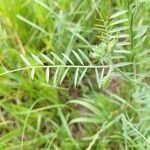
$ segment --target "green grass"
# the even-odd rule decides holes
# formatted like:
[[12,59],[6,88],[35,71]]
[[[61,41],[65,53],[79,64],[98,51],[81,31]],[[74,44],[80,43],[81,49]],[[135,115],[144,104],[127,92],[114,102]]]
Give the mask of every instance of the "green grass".
[[150,18],[150,0],[117,0],[113,1],[105,0],[50,0],[0,0],[0,104],[0,150],[66,150],[150,150],[150,69],[149,65],[150,59],[150,36],[149,32]]

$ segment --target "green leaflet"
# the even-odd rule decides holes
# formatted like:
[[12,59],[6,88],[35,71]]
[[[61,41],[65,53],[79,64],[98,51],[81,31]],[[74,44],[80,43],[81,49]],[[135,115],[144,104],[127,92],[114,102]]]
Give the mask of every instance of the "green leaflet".
[[126,10],[123,10],[119,11],[113,14],[110,18],[111,19],[113,19],[122,15],[126,14],[128,11]]
[[28,66],[32,66],[30,62],[26,59],[24,55],[20,54],[20,56],[24,63]]

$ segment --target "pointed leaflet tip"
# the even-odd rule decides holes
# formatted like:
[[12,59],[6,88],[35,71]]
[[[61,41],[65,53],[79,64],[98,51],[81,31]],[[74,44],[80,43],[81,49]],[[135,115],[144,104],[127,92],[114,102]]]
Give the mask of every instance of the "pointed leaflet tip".
[[32,53],[31,55],[35,61],[36,61],[40,64],[43,65],[43,63],[36,55]]
[[28,66],[32,66],[30,62],[26,59],[24,55],[20,54],[20,56],[24,63]]

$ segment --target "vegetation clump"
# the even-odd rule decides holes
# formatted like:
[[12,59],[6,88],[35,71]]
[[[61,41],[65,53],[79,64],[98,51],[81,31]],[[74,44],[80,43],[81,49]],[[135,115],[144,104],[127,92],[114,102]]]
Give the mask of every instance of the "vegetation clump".
[[18,150],[22,149],[33,150],[61,150],[65,149],[70,150],[127,150],[149,150],[150,148],[150,89],[150,70],[149,66],[150,58],[150,37],[149,30],[150,0],[118,0],[114,1],[98,0],[79,0],[75,1],[63,0],[30,0],[26,1],[22,0],[1,0],[0,11],[0,32],[1,36],[0,41],[0,149],[9,150],[13,149]]

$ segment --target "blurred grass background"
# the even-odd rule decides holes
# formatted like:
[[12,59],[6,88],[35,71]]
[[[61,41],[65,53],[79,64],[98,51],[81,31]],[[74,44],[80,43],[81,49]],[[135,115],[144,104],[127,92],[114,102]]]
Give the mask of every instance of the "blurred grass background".
[[[92,90],[89,86],[83,85],[79,88],[74,88],[72,84],[71,75],[67,77],[71,80],[66,81],[66,87],[61,87],[54,88],[50,85],[45,83],[45,74],[43,70],[38,70],[35,80],[32,81],[28,72],[19,72],[0,77],[0,150],[18,149],[33,150],[49,149],[56,150],[75,150],[79,149],[96,150],[145,150],[150,148],[150,93],[146,86],[131,85],[125,81],[120,81],[115,88],[115,92],[109,89],[101,93],[97,90]],[[21,61],[19,56],[20,52],[26,55],[32,52],[37,54],[44,53],[48,55],[53,51],[58,54],[64,52],[69,55],[72,49],[80,48],[85,51],[89,51],[91,46],[100,43],[97,37],[98,32],[94,29],[94,25],[98,22],[96,18],[98,14],[92,0],[10,0],[0,0],[0,62],[9,70],[21,67]],[[112,14],[119,9],[127,9],[128,3],[134,2],[130,0],[95,0],[96,5],[106,19]],[[139,0],[140,5],[135,23],[138,25],[145,24],[149,26],[150,22],[150,0]],[[139,66],[140,73],[145,76],[144,81],[149,84],[149,61]],[[144,49],[149,48],[150,42],[150,35],[148,30],[146,41],[140,50],[136,53],[140,53]],[[2,73],[4,68],[0,66],[0,73]],[[77,99],[74,101],[71,99]]]

